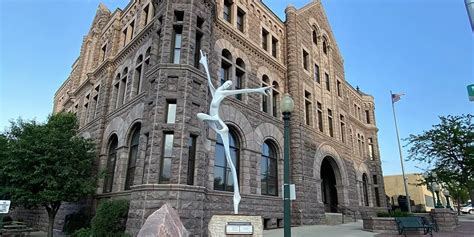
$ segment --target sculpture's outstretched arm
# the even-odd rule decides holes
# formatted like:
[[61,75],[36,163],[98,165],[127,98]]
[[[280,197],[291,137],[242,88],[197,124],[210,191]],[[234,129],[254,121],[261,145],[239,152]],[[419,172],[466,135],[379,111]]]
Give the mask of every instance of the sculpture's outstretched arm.
[[209,87],[211,91],[211,93],[214,97],[215,90],[216,90],[212,83],[211,77],[209,71],[207,57],[206,53],[204,53],[201,49],[200,54],[201,54],[200,61],[199,61],[204,67],[207,77]]
[[270,91],[267,91],[273,86],[269,86],[267,87],[258,88],[250,89],[230,90],[225,90],[221,91],[222,95],[227,96],[239,94],[252,93],[256,92],[261,93],[265,95],[270,95]]

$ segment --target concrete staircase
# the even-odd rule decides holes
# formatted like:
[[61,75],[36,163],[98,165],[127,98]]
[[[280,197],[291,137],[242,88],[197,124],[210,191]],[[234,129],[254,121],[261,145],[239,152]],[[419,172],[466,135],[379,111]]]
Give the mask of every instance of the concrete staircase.
[[321,224],[332,225],[336,225],[353,222],[355,221],[353,215],[344,215],[341,213],[325,213],[325,217],[322,222]]

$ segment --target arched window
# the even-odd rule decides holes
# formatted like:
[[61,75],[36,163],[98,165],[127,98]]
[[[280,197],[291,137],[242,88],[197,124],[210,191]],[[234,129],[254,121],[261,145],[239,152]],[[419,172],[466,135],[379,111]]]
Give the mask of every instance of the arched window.
[[232,67],[232,56],[230,52],[226,49],[225,48],[222,52],[222,56],[220,72],[220,79],[221,85],[224,84],[225,81],[230,80],[230,74]]
[[122,73],[122,76],[120,82],[118,98],[117,107],[121,105],[125,102],[126,102],[126,96],[125,96],[127,88],[127,80],[128,68],[125,68]]
[[137,59],[136,64],[141,64],[143,60],[143,55],[139,55],[139,57]]
[[[222,140],[218,134],[216,145],[214,167],[214,189],[224,191],[230,191],[232,192],[234,188],[234,184],[230,167],[226,159],[224,148]],[[229,142],[230,154],[238,175],[239,177],[240,144],[237,136],[233,129],[229,128]]]
[[132,86],[133,95],[136,95],[140,93],[141,89],[141,85],[143,68],[143,63],[142,65],[143,60],[143,56],[141,55],[140,54],[136,61],[135,72],[133,82],[133,88]]
[[132,130],[131,136],[129,140],[129,156],[127,169],[125,185],[125,190],[129,190],[132,185],[133,185],[134,177],[135,172],[136,162],[138,158],[139,149],[139,141],[141,126],[140,124],[136,124]]
[[148,68],[149,63],[150,64],[151,51],[151,47],[148,47],[148,48],[145,53],[145,66],[146,66],[145,70],[149,69]]
[[357,134],[358,149],[359,155],[362,156],[362,149],[361,138],[360,134]]
[[107,155],[106,175],[105,175],[103,191],[104,193],[108,193],[112,191],[114,175],[116,162],[117,154],[117,150],[118,140],[116,135],[113,135],[110,139],[108,144]]
[[279,112],[278,114],[279,93],[278,91],[279,87],[278,83],[275,81],[271,84],[273,85],[272,92],[272,113],[274,117],[278,117]]
[[364,157],[365,155],[365,141],[364,136],[361,136],[361,153],[362,151],[361,156]]
[[364,204],[365,206],[369,206],[368,191],[368,179],[366,174],[364,173],[362,177],[363,186],[363,190]]
[[113,108],[117,108],[118,104],[118,95],[119,91],[120,83],[121,74],[119,72],[116,77],[113,83],[113,87],[112,98],[111,97],[112,101],[111,106],[113,106]]
[[[269,106],[268,99],[266,95],[262,95],[262,111],[265,112],[269,113]],[[270,85],[270,81],[267,75],[263,75],[262,80],[262,87],[266,87]]]
[[[245,65],[244,61],[240,58],[237,58],[236,63],[236,75],[235,88],[236,90],[244,88],[243,87],[243,83],[245,76],[246,71],[245,70]],[[242,94],[237,94],[236,97],[237,99],[242,100]]]
[[316,46],[318,44],[317,40],[318,34],[317,36],[317,31],[315,26],[313,26],[312,37],[313,42]]
[[277,161],[277,157],[276,150],[274,145],[266,140],[262,146],[262,155],[260,164],[261,172],[261,195],[278,195],[278,188]]
[[127,76],[128,70],[128,69],[129,68],[125,67],[122,73],[124,75],[122,76]]
[[327,54],[328,51],[327,46],[327,42],[326,38],[323,38],[323,50],[324,54]]

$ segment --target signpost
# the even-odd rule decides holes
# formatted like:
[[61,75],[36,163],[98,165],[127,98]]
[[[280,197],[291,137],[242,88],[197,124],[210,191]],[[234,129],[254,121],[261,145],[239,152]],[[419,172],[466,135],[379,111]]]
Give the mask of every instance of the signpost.
[[0,226],[4,225],[3,224],[3,217],[5,213],[6,215],[9,211],[10,206],[11,202],[10,200],[0,200]]
[[[290,195],[288,196],[290,196],[290,200],[296,200],[296,197],[295,184],[290,184],[289,187],[290,193],[289,191]],[[285,185],[281,185],[281,187],[283,191],[284,194],[284,186]],[[284,199],[284,195],[282,197],[283,201]]]
[[9,211],[11,201],[9,200],[0,200],[0,214],[7,214]]

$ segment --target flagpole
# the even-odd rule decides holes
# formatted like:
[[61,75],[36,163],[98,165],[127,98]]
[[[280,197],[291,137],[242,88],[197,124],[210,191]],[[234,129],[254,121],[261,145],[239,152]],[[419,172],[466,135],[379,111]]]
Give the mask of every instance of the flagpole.
[[395,110],[392,91],[390,91],[392,103],[392,107],[395,125],[397,138],[399,153],[400,160],[402,171],[403,181],[406,197],[408,212],[412,213],[411,212],[411,208],[410,197],[408,191],[405,174],[401,146],[400,141],[398,128]]

